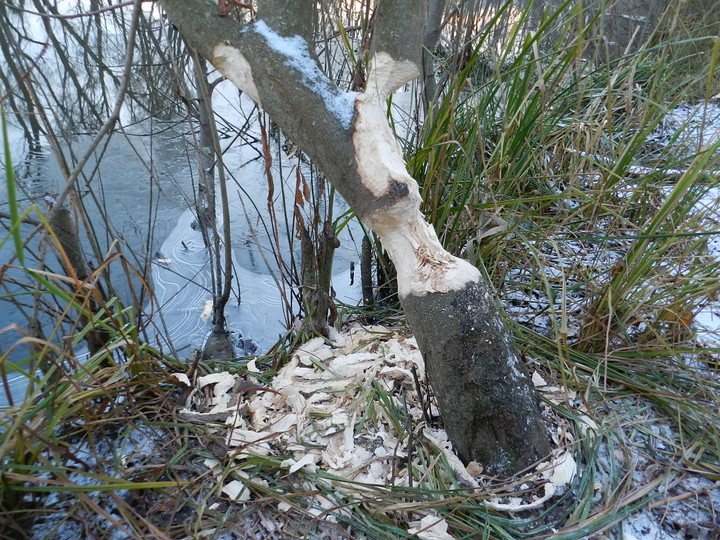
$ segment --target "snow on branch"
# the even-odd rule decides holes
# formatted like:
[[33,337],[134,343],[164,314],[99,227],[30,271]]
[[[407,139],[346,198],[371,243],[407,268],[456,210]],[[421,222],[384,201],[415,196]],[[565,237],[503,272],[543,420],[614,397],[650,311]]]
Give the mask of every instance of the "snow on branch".
[[329,81],[309,52],[306,40],[297,34],[291,37],[283,37],[270,28],[264,21],[259,20],[250,27],[266,40],[269,47],[286,58],[285,65],[296,70],[301,74],[303,83],[323,99],[329,111],[338,119],[345,129],[349,128],[353,118],[356,93],[342,91]]

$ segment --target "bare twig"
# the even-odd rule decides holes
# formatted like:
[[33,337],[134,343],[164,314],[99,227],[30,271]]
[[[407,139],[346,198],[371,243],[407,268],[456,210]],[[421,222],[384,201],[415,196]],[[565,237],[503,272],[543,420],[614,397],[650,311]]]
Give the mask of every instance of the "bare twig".
[[133,14],[129,28],[127,50],[122,76],[113,111],[90,144],[66,180],[66,186],[56,199],[54,207],[49,217],[51,220],[53,215],[61,206],[74,187],[77,179],[86,164],[106,135],[111,132],[120,117],[120,113],[125,99],[130,80],[130,75],[133,65],[133,60],[138,24],[140,17],[142,0],[134,0]]
[[[73,19],[93,16],[129,6],[138,3],[135,1],[128,1],[123,3],[110,6],[93,11],[69,15],[60,15],[38,12],[19,7],[8,2],[0,1],[0,5],[7,7],[17,12],[33,15],[40,17],[54,19]],[[141,2],[150,3],[154,0],[141,0]]]
[[[41,224],[40,222],[34,219],[29,217],[26,217],[22,219],[21,218],[21,222],[27,224],[35,226],[40,226]],[[10,214],[6,213],[7,212],[0,211],[0,219],[11,219],[11,218]]]

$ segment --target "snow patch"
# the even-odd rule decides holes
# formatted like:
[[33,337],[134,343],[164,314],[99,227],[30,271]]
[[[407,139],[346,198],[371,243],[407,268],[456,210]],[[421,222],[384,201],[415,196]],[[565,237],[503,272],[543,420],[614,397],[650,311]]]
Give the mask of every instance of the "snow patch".
[[350,127],[354,113],[356,94],[342,91],[329,81],[309,52],[306,41],[301,36],[283,37],[270,28],[264,21],[258,20],[251,26],[257,34],[261,35],[266,41],[269,47],[278,53],[286,57],[285,64],[289,67],[296,70],[301,74],[303,82],[322,98],[327,108],[341,123],[346,130]]
[[717,143],[720,139],[720,104],[712,102],[703,102],[695,104],[682,103],[668,112],[658,127],[648,138],[646,143],[653,143],[659,146],[671,146],[688,157]]
[[[716,299],[703,306],[696,315],[694,320],[699,343],[707,347],[717,346],[720,336],[720,302]],[[710,189],[699,203],[701,210],[707,209],[709,221],[708,228],[716,230],[720,227],[720,187]],[[708,256],[716,260],[720,260],[720,235],[716,234],[708,238],[707,247]],[[717,127],[720,134],[720,123]]]

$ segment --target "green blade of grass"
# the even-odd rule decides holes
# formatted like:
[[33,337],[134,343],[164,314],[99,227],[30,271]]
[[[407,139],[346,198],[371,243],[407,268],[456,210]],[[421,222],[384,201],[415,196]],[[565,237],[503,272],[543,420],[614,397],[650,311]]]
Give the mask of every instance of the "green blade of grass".
[[5,168],[5,174],[7,195],[11,226],[10,231],[14,242],[16,255],[22,266],[24,266],[24,252],[22,240],[20,233],[20,225],[21,221],[19,213],[16,192],[16,185],[10,149],[9,139],[7,129],[7,122],[4,108],[0,106],[0,117],[2,126]]

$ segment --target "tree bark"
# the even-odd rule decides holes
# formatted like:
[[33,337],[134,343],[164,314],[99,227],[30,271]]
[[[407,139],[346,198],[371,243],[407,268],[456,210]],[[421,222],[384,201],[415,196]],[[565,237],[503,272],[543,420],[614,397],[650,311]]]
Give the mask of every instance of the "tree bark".
[[434,53],[442,32],[442,18],[445,10],[446,0],[427,0],[427,15],[424,28],[423,47],[422,51],[423,63],[423,73],[422,77],[423,83],[423,100],[425,116],[427,116],[438,96],[438,87],[435,75],[435,68]]
[[243,27],[228,18],[217,17],[218,6],[209,0],[162,0],[167,13],[193,47],[266,110],[292,140],[297,141],[332,182],[364,223],[378,235],[397,269],[399,297],[422,351],[450,438],[462,459],[479,461],[492,474],[513,474],[549,454],[549,441],[535,395],[523,367],[512,350],[511,338],[487,283],[476,268],[444,250],[435,233],[420,213],[420,197],[417,182],[408,174],[400,149],[385,116],[385,100],[393,91],[420,74],[423,19],[424,0],[382,0],[379,4],[366,90],[360,94],[341,92],[322,72],[307,41],[309,1],[268,0],[260,6],[260,19]]
[[301,268],[302,300],[304,315],[303,328],[311,334],[329,335],[329,330],[336,322],[337,310],[334,302],[330,294],[331,286],[332,263],[334,256],[334,250],[338,248],[340,244],[336,237],[330,221],[325,221],[322,225],[322,232],[318,234],[315,242],[311,237],[309,228],[303,225],[300,232],[302,261]]
[[[69,208],[61,207],[51,214],[50,224],[64,253],[64,257],[60,256],[61,262],[65,268],[66,274],[70,277],[76,278],[80,282],[84,282],[91,274],[80,241],[79,233]],[[101,328],[96,328],[86,332],[86,343],[91,354],[95,354],[104,348],[110,340],[110,334]],[[99,306],[92,298],[88,298],[88,311],[94,314],[99,311]],[[85,326],[91,323],[90,318],[87,313],[80,313],[80,323]]]

